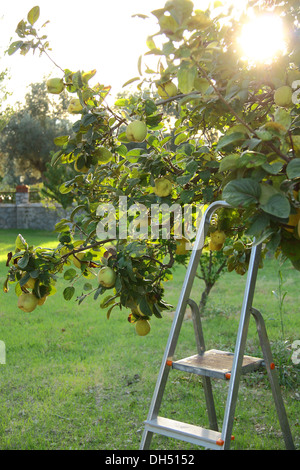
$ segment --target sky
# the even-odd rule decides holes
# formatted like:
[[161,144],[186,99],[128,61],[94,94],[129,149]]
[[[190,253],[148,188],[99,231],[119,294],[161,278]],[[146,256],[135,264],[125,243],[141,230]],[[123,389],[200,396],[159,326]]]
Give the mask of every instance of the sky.
[[[24,57],[17,53],[11,56],[3,55],[11,39],[18,40],[15,30],[19,20],[26,18],[29,10],[36,5],[40,5],[40,18],[36,24],[39,28],[47,19],[51,22],[43,29],[47,35],[52,49],[51,56],[63,69],[68,68],[75,71],[97,69],[96,77],[98,82],[105,85],[111,85],[113,94],[121,91],[122,85],[129,79],[137,75],[137,64],[139,56],[147,51],[146,40],[148,35],[157,32],[156,18],[150,12],[165,5],[165,0],[73,0],[69,2],[62,0],[12,0],[8,2],[1,2],[0,11],[0,64],[1,70],[8,67],[11,78],[7,88],[14,90],[14,97],[20,99],[25,93],[26,88],[30,83],[42,81],[45,75],[58,76],[62,75],[45,56],[33,55],[31,51]],[[138,12],[152,17],[146,20],[131,17]]]
[[[166,0],[73,0],[69,2],[65,0],[14,0],[6,1],[2,0],[0,7],[0,71],[7,68],[11,78],[7,84],[8,91],[13,91],[13,95],[9,102],[22,101],[31,83],[41,82],[47,77],[62,77],[62,72],[53,66],[52,62],[44,55],[33,55],[31,50],[26,56],[22,56],[17,52],[11,56],[4,54],[11,40],[15,41],[19,39],[15,32],[18,22],[22,19],[26,19],[28,11],[34,6],[40,5],[40,17],[35,26],[38,28],[49,19],[49,24],[42,30],[48,37],[52,50],[50,54],[54,61],[63,69],[88,71],[94,69],[98,70],[94,80],[104,85],[112,87],[111,100],[122,90],[122,85],[130,79],[138,75],[137,59],[147,51],[146,40],[148,36],[158,32],[157,19],[150,12],[165,5]],[[224,6],[233,3],[238,10],[243,9],[247,0],[222,0]],[[210,2],[216,4],[213,0],[193,0],[195,8],[205,10]],[[143,60],[150,68],[154,68],[157,58],[149,56]],[[249,44],[253,44],[253,36],[259,35],[256,27],[253,32],[249,31],[246,40]],[[260,49],[263,39],[259,38],[254,52],[255,56]],[[138,13],[149,15],[148,20],[132,16]]]

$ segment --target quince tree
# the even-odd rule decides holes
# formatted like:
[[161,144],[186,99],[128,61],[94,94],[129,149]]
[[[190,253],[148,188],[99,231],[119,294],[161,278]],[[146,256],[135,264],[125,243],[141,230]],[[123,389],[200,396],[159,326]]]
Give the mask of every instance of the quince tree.
[[[144,326],[142,334],[150,330],[147,323],[152,316],[161,317],[163,310],[170,307],[164,298],[164,282],[171,277],[171,269],[175,262],[185,263],[189,255],[189,250],[179,250],[175,237],[152,239],[149,235],[153,222],[139,216],[128,216],[125,223],[134,228],[135,233],[143,228],[144,238],[120,237],[121,223],[124,219],[119,203],[121,197],[127,198],[128,204],[150,208],[156,204],[178,205],[195,204],[207,205],[218,200],[226,200],[232,208],[220,209],[213,219],[206,248],[226,255],[228,270],[243,275],[247,270],[251,245],[254,241],[264,244],[264,251],[289,258],[295,269],[300,269],[300,144],[300,95],[298,83],[300,60],[299,8],[297,0],[251,1],[247,7],[258,13],[271,13],[282,17],[289,34],[284,51],[268,64],[250,64],[242,59],[236,45],[236,39],[247,16],[247,11],[236,18],[230,9],[219,14],[195,9],[191,0],[170,0],[152,13],[156,17],[158,29],[147,41],[148,50],[144,55],[157,57],[157,70],[148,69],[141,57],[138,62],[139,76],[128,80],[127,84],[137,83],[137,92],[118,99],[112,108],[105,101],[111,87],[101,84],[89,85],[97,71],[72,71],[58,66],[58,75],[49,82],[49,92],[57,93],[64,88],[70,94],[70,112],[78,115],[71,134],[56,138],[57,151],[52,157],[51,165],[74,165],[78,174],[60,187],[60,193],[74,195],[75,204],[68,219],[63,219],[55,226],[60,241],[54,250],[31,247],[21,236],[17,239],[16,252],[8,255],[9,272],[4,289],[15,283],[18,296],[31,293],[39,299],[55,293],[56,276],[61,275],[71,284],[62,293],[68,301],[75,295],[75,281],[80,277],[86,277],[84,293],[76,297],[80,303],[91,294],[96,301],[101,296],[101,308],[106,308],[108,318],[114,308],[132,309],[128,321]],[[25,54],[36,49],[50,58],[47,36],[41,35],[35,24],[39,18],[39,7],[34,7],[28,14],[27,20],[20,21],[16,31],[19,38],[10,45],[8,52]],[[100,204],[114,209],[112,213],[120,223],[112,237],[99,239],[97,227],[103,216],[98,210]],[[170,122],[168,109],[176,103],[177,118]],[[78,260],[77,269],[70,267],[72,256]],[[35,279],[33,290],[28,288],[29,279]],[[163,228],[164,222],[159,215],[156,224]],[[161,99],[155,99],[158,90]]]

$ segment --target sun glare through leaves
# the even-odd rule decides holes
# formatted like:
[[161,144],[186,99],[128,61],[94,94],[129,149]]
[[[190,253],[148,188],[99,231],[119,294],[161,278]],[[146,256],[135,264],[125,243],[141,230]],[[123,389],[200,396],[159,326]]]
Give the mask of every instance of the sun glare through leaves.
[[281,18],[275,15],[269,14],[265,14],[258,17],[253,18],[243,26],[240,38],[239,39],[239,44],[243,58],[251,62],[269,63],[279,54],[285,49],[285,40],[283,24]]

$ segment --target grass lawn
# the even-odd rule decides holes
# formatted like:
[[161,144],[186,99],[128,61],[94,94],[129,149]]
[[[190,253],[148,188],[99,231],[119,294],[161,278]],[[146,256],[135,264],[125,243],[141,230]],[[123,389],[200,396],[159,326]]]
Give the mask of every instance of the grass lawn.
[[[128,311],[113,311],[110,320],[106,320],[106,312],[100,309],[100,298],[96,302],[89,298],[79,306],[73,301],[65,302],[60,291],[31,314],[25,314],[17,308],[17,299],[12,288],[8,294],[0,293],[0,339],[6,344],[6,365],[0,365],[0,449],[38,450],[63,449],[131,450],[138,449],[143,428],[172,321],[172,313],[166,314],[162,320],[153,319],[151,333],[143,338],[136,335],[133,326],[127,322]],[[284,334],[282,338],[278,301],[271,291],[278,290],[278,262],[269,259],[259,274],[254,304],[263,313],[282,385],[282,391],[296,447],[300,448],[300,423],[299,368],[291,360],[291,343],[300,339],[300,318],[298,305],[300,273],[287,264],[281,267],[284,279],[283,291],[287,293],[284,305],[283,320]],[[265,371],[263,371],[242,377],[235,419],[233,449],[285,449]],[[226,273],[214,288],[210,296],[203,323],[207,347],[230,350],[234,348],[245,279],[233,274]],[[169,377],[160,415],[208,427],[201,378],[172,370]],[[14,243],[18,230],[0,230],[0,281],[2,286],[6,272],[6,253],[14,248]],[[192,323],[187,316],[176,352],[178,358],[196,353]],[[167,300],[176,306],[184,274],[183,267],[174,271],[174,279],[165,284]],[[56,245],[56,234],[23,230],[22,234],[30,244],[45,246]],[[190,444],[154,435],[151,449],[194,449]],[[218,418],[221,425],[228,384],[217,380],[213,382]],[[250,324],[246,353],[256,355],[261,355],[254,320]],[[193,291],[195,301],[199,300],[202,288],[200,281],[196,281]],[[58,281],[61,288],[66,284],[62,281]]]

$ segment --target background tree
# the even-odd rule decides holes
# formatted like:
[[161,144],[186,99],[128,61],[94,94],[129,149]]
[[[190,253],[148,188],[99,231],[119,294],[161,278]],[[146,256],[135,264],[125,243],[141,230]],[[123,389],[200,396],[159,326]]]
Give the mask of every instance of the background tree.
[[[0,136],[1,142],[1,150],[6,158],[14,168],[15,175],[23,175],[25,183],[36,183],[44,180],[47,168],[47,164],[50,160],[50,152],[55,149],[54,138],[64,133],[70,132],[71,126],[66,117],[66,94],[61,94],[58,100],[53,101],[52,96],[47,93],[45,82],[39,83],[31,84],[30,92],[26,94],[24,105],[19,104],[17,108],[4,128]],[[11,172],[11,168],[7,167],[7,172]]]

